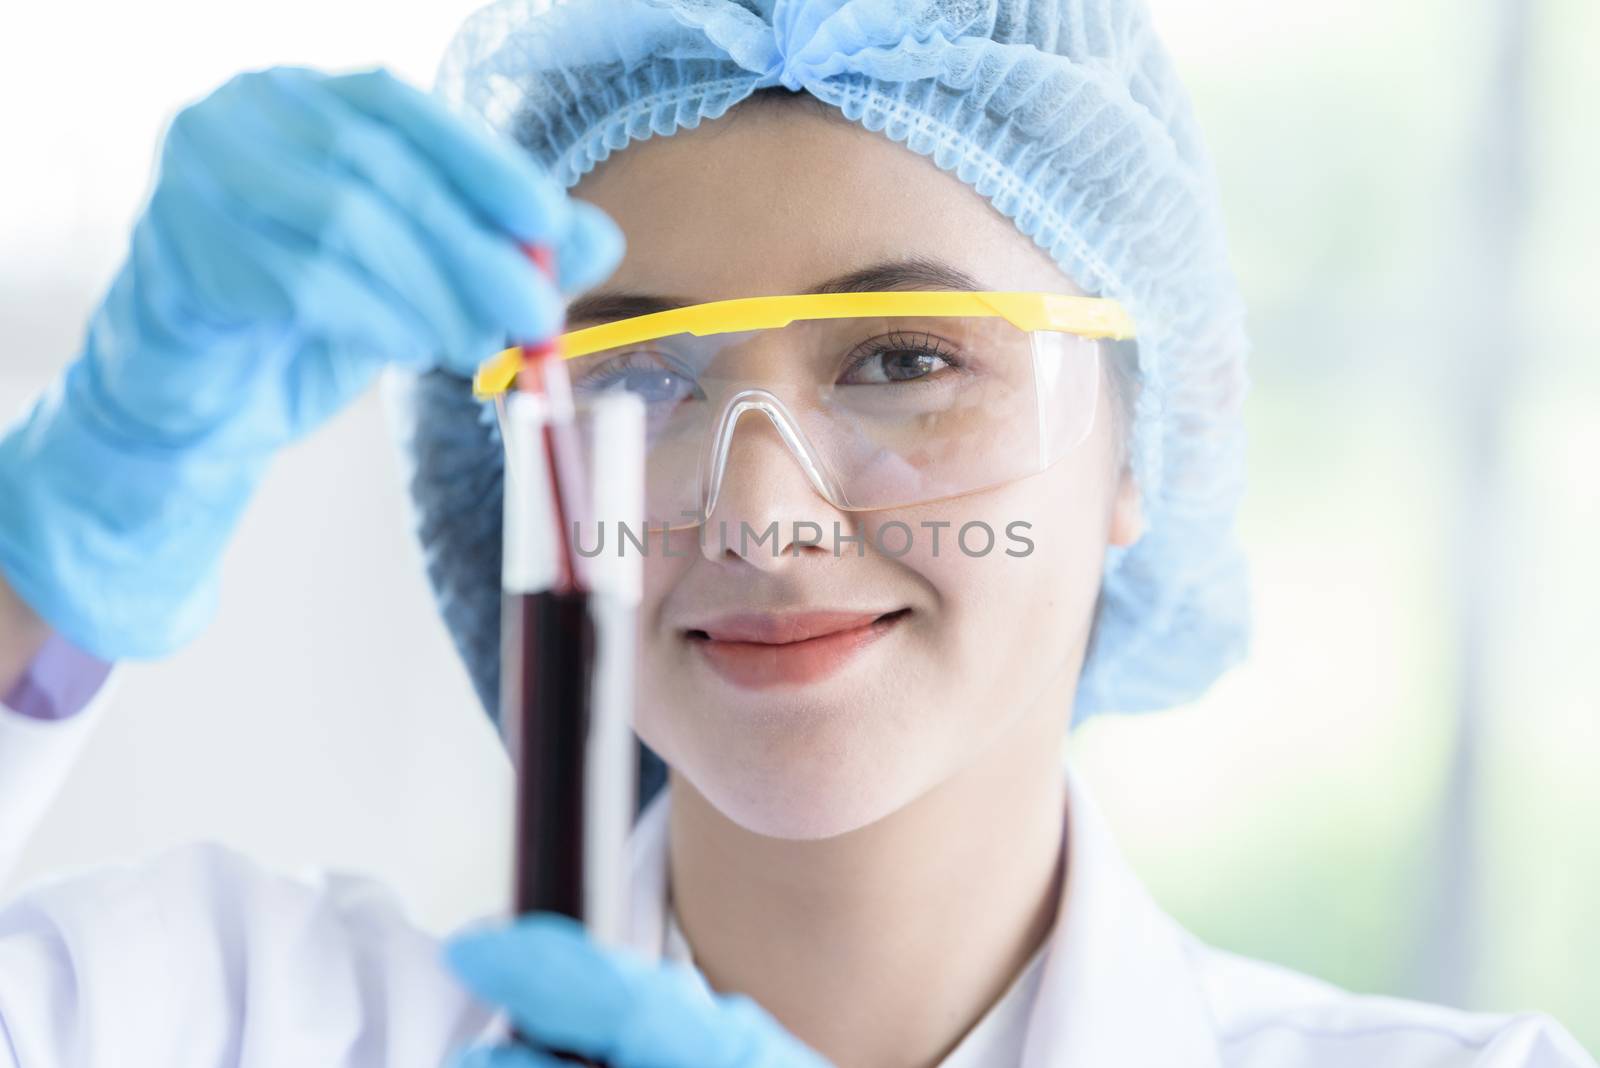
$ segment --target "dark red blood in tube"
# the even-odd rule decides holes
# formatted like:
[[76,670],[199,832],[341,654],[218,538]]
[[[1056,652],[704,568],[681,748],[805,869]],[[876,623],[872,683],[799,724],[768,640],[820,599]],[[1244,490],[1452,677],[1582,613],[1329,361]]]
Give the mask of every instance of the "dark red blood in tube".
[[[515,829],[517,843],[514,882],[515,912],[554,911],[580,920],[584,919],[583,826],[588,690],[595,653],[595,632],[585,591],[514,593],[503,594],[503,666],[502,707],[507,743],[516,768]],[[560,1050],[547,1051],[560,1060],[597,1067],[602,1063]],[[538,1047],[524,1035],[517,1039]]]

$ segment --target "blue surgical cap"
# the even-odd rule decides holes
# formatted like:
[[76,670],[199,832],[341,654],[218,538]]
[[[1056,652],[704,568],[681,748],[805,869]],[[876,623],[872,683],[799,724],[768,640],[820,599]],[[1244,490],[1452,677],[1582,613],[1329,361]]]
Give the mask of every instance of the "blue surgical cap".
[[[1157,710],[1192,700],[1246,653],[1250,628],[1248,572],[1233,529],[1243,483],[1246,338],[1242,302],[1228,261],[1213,174],[1189,100],[1141,2],[1119,0],[505,0],[478,11],[463,25],[442,62],[436,92],[460,111],[516,140],[567,187],[634,140],[665,136],[721,115],[759,89],[776,86],[810,93],[866,128],[931,159],[986,199],[1086,291],[1121,300],[1138,322],[1137,381],[1127,452],[1140,488],[1145,529],[1136,544],[1108,549],[1094,625],[1073,708],[1074,722],[1099,712]],[[412,491],[420,516],[420,537],[442,613],[487,707],[497,689],[500,447],[492,425],[459,378],[438,372],[418,380],[409,410]]]

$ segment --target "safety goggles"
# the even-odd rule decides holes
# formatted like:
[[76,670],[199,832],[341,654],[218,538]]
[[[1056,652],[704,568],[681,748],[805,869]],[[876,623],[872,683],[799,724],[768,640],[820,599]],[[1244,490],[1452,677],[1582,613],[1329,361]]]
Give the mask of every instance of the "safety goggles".
[[[736,430],[745,415],[765,417],[818,494],[841,511],[869,511],[927,503],[990,488],[1038,473],[1069,453],[1088,436],[1097,410],[1102,341],[1132,339],[1133,319],[1112,299],[1043,292],[892,291],[755,297],[698,304],[574,330],[556,339],[578,404],[608,389],[633,391],[646,408],[646,523],[673,529],[700,525],[715,510],[723,479],[732,465]],[[523,364],[523,349],[513,346],[484,361],[474,379],[475,395],[501,401]]]

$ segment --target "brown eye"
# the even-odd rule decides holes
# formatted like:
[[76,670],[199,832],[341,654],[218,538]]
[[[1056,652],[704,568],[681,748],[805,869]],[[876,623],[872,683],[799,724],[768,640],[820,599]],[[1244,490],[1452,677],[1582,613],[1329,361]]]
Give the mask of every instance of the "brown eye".
[[878,353],[856,366],[847,378],[848,384],[868,384],[910,381],[930,374],[945,365],[943,359],[932,353],[903,350],[899,351]]
[[840,384],[853,385],[870,385],[914,382],[955,366],[953,359],[940,349],[936,340],[928,336],[892,336],[873,340],[862,346],[863,352],[857,352]]

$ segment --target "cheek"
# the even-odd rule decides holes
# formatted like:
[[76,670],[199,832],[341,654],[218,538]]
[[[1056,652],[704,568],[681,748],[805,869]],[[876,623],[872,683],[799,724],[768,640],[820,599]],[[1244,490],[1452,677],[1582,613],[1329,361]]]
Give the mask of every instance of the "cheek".
[[[1038,475],[997,489],[921,508],[903,510],[882,520],[897,519],[917,532],[912,548],[898,562],[916,571],[937,594],[932,623],[946,691],[1023,703],[1054,678],[1085,643],[1106,547],[1107,487],[1092,454],[1079,460],[1070,457]],[[941,524],[936,549],[928,524]]]
[[1019,612],[1027,611],[1052,650],[1064,655],[1080,654],[1088,636],[1093,609],[1099,592],[1112,515],[1114,473],[1112,432],[1102,422],[1080,447],[1039,475],[1004,488],[1009,508],[1027,520],[1026,538],[1032,543],[1030,553],[1010,570],[1022,587],[1012,589],[1011,597]]
[[1010,561],[994,584],[1004,587],[1006,603],[995,610],[1011,615],[1013,631],[1030,635],[1031,653],[1053,670],[1060,667],[1062,659],[1082,653],[1099,587],[1107,541],[1108,489],[1101,467],[1087,456],[1076,462],[1071,457],[1030,480],[1007,487],[1009,509],[1027,522],[1018,535],[1028,541],[1027,555]]

